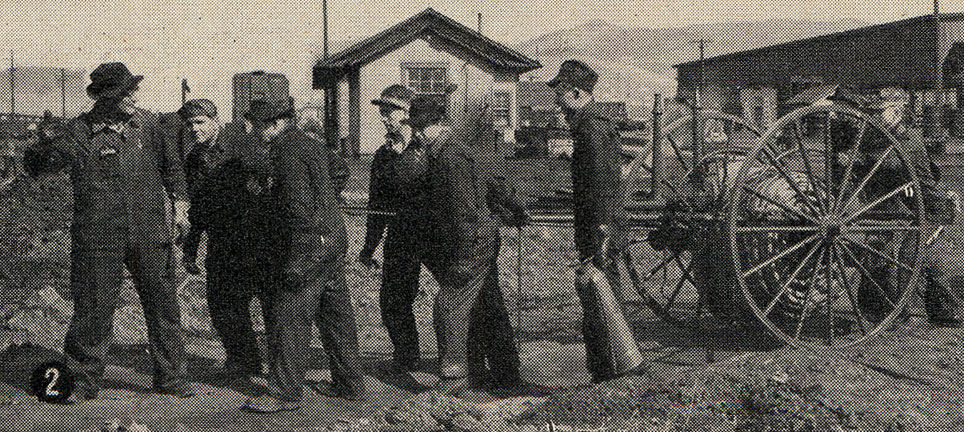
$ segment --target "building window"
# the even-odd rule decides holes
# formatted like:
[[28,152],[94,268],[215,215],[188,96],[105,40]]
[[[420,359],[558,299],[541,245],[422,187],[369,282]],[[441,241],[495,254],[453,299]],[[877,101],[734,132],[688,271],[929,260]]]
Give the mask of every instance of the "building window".
[[511,93],[502,91],[494,92],[493,101],[493,123],[496,128],[508,128],[511,123],[510,111],[511,107]]
[[448,97],[446,90],[449,83],[448,74],[448,66],[444,64],[403,64],[403,83],[414,92],[416,96],[422,96],[434,99],[438,99],[442,106],[446,107],[446,118],[448,118]]

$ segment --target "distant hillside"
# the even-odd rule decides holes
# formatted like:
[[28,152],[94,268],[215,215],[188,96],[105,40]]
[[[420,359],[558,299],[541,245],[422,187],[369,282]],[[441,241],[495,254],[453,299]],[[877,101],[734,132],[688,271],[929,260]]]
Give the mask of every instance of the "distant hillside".
[[631,105],[649,105],[654,92],[659,92],[665,95],[675,94],[675,71],[671,65],[699,58],[695,41],[701,38],[711,40],[706,46],[706,55],[710,56],[761,47],[793,40],[843,31],[869,25],[857,20],[847,19],[830,22],[820,22],[796,20],[772,20],[760,22],[724,23],[661,29],[621,27],[601,20],[590,21],[576,27],[540,36],[517,45],[518,50],[539,60],[545,66],[528,78],[540,80],[550,78],[565,59],[575,58],[587,61],[600,72],[599,98],[607,100],[625,100]]

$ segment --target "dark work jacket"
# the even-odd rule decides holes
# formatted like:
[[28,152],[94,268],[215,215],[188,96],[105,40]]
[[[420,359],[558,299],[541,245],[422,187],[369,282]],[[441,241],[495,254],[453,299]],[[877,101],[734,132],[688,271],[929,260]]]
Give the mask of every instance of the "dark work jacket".
[[138,110],[119,133],[107,128],[95,130],[88,115],[84,114],[68,122],[48,139],[41,140],[26,151],[25,158],[29,160],[33,175],[68,168],[73,188],[74,204],[72,229],[73,247],[79,250],[113,248],[127,240],[136,239],[143,245],[170,245],[172,238],[165,205],[168,194],[187,200],[183,163],[177,148],[166,141],[159,129],[156,114]]
[[281,260],[288,269],[297,262],[323,263],[332,261],[344,254],[347,246],[346,231],[338,194],[333,186],[329,167],[331,162],[330,153],[323,144],[296,128],[290,127],[270,143],[270,176],[267,180],[264,203],[267,207],[272,226],[277,228],[280,241]]
[[500,219],[507,221],[520,220],[526,210],[515,194],[515,189],[506,181],[504,165],[490,152],[475,150],[459,140],[443,136],[439,141],[430,146],[426,180],[428,205],[424,213],[426,227],[425,248],[428,258],[445,262],[471,258],[478,253],[477,247],[481,244],[489,244],[499,233]]
[[624,233],[626,217],[624,205],[624,186],[621,180],[620,140],[611,120],[602,115],[594,102],[580,110],[567,116],[573,140],[572,171],[575,228],[574,233],[576,246],[583,258],[594,255],[601,242],[598,227],[604,224],[610,227],[617,240],[613,245],[619,244],[618,240]]
[[373,214],[367,216],[365,241],[362,250],[362,255],[370,255],[378,246],[386,229],[390,237],[415,233],[419,230],[417,223],[418,215],[424,207],[425,197],[423,181],[426,167],[425,156],[417,153],[421,150],[416,140],[399,153],[392,146],[393,141],[388,141],[375,152],[371,167],[368,207],[373,210],[395,213],[396,216]]
[[[193,145],[185,158],[185,172],[189,195],[192,205],[189,211],[191,226],[199,232],[208,230],[211,225],[218,225],[222,215],[213,217],[217,206],[223,206],[223,201],[232,199],[232,196],[224,196],[229,189],[224,189],[226,184],[215,184],[214,176],[227,159],[237,156],[239,146],[251,146],[253,137],[233,127],[224,126],[211,143]],[[223,183],[226,179],[218,179]]]

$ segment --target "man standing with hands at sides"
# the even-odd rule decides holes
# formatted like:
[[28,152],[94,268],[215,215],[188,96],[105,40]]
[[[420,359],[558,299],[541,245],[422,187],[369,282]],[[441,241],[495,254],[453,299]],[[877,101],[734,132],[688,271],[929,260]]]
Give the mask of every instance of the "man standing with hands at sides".
[[[555,90],[557,104],[563,109],[573,139],[572,178],[574,198],[574,240],[583,266],[591,263],[604,272],[614,292],[620,292],[620,278],[617,264],[625,245],[625,226],[626,218],[623,200],[624,192],[621,177],[619,138],[611,120],[603,116],[594,101],[592,92],[598,78],[597,73],[584,63],[576,60],[567,60],[561,66],[557,76],[547,84]],[[616,378],[620,374],[610,355],[610,342],[599,312],[599,305],[593,292],[594,286],[577,282],[576,289],[583,308],[583,337],[586,347],[587,367],[595,383]],[[607,227],[607,232],[603,232],[602,226]],[[608,235],[609,241],[603,241]]]
[[371,102],[378,107],[386,132],[386,142],[375,152],[371,167],[368,207],[373,210],[394,213],[394,215],[368,214],[365,241],[357,260],[370,268],[378,267],[373,255],[387,227],[383,249],[384,265],[379,298],[382,319],[394,347],[394,353],[389,373],[400,374],[416,370],[420,359],[418,335],[413,307],[418,292],[421,263],[419,259],[418,238],[424,233],[417,224],[419,215],[425,208],[424,189],[417,181],[400,182],[400,174],[420,179],[424,177],[425,165],[424,156],[416,141],[412,141],[411,129],[407,124],[413,92],[398,84],[387,87],[378,99]]
[[70,121],[25,152],[25,165],[32,175],[68,169],[73,186],[74,204],[71,231],[71,272],[70,289],[74,303],[74,312],[65,338],[64,351],[77,376],[72,399],[77,402],[98,397],[105,368],[105,360],[112,338],[113,316],[123,283],[125,267],[129,270],[144,311],[147,328],[149,349],[154,369],[153,391],[188,398],[196,393],[186,376],[183,334],[171,260],[173,238],[167,218],[166,197],[173,201],[174,220],[179,236],[185,234],[189,225],[187,218],[188,205],[182,160],[178,149],[166,143],[159,129],[157,115],[136,107],[138,86],[143,76],[132,74],[123,63],[104,63],[91,72],[91,83],[85,91],[95,101],[91,110]]
[[277,244],[266,245],[264,251],[273,257],[281,280],[266,293],[266,307],[272,326],[270,338],[273,355],[270,364],[268,394],[248,399],[242,409],[259,413],[299,410],[303,384],[308,367],[313,321],[318,325],[332,376],[332,384],[320,383],[314,389],[325,395],[353,400],[364,398],[365,386],[359,363],[359,345],[353,308],[345,277],[346,229],[335,191],[332,186],[323,144],[309,137],[295,126],[293,101],[289,98],[283,101],[252,101],[247,117],[255,133],[266,146],[266,159],[257,176],[248,182],[261,189],[269,223],[275,230]]
[[248,173],[242,166],[242,154],[254,147],[249,135],[221,124],[215,104],[208,99],[194,99],[186,102],[178,112],[184,123],[192,145],[186,159],[185,166],[189,194],[193,204],[189,212],[191,229],[184,242],[182,263],[190,274],[201,274],[197,262],[197,254],[202,232],[208,232],[207,252],[205,262],[206,274],[206,297],[212,324],[225,350],[226,356],[224,366],[225,378],[235,385],[246,388],[250,382],[250,378],[262,374],[262,364],[260,352],[250,313],[251,300],[269,284],[270,267],[265,255],[257,248],[267,243],[266,228],[253,223],[261,210],[258,194],[248,188],[246,180]]
[[469,125],[453,134],[442,123],[445,109],[435,100],[419,97],[412,101],[409,124],[425,149],[428,167],[425,181],[428,205],[423,213],[425,232],[421,237],[423,261],[441,286],[435,300],[433,318],[439,347],[440,379],[435,389],[443,394],[458,395],[472,385],[487,383],[494,389],[512,389],[521,384],[519,373],[519,357],[513,339],[513,332],[498,281],[497,263],[500,245],[499,221],[512,226],[523,226],[528,220],[527,213],[499,172],[493,172],[483,151],[469,147],[474,129]]

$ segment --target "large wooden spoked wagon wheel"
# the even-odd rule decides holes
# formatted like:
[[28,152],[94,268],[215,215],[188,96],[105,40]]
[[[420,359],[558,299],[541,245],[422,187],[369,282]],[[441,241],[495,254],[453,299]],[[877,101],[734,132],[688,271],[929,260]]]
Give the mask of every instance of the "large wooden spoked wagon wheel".
[[914,165],[904,143],[895,139],[882,124],[849,107],[833,105],[805,107],[786,115],[767,131],[747,158],[731,189],[727,226],[735,278],[750,310],[769,331],[791,345],[813,348],[837,348],[861,342],[888,327],[906,306],[919,272],[923,232],[923,204]]
[[[706,241],[706,230],[714,225],[710,219],[722,219],[726,194],[742,162],[760,134],[756,129],[738,117],[714,111],[705,111],[698,116],[697,135],[703,153],[697,164],[701,186],[693,185],[693,116],[683,117],[672,122],[663,129],[663,146],[661,152],[664,176],[660,187],[667,206],[661,212],[659,226],[648,234],[630,242],[626,257],[630,278],[647,305],[657,316],[669,323],[683,328],[700,328],[705,326],[708,311],[705,297],[700,291],[700,285],[705,283],[706,275],[699,275],[699,261],[694,268],[693,256],[703,253]],[[650,195],[651,154],[633,160],[629,165],[625,179],[629,205],[642,196]]]

